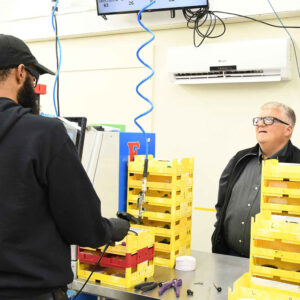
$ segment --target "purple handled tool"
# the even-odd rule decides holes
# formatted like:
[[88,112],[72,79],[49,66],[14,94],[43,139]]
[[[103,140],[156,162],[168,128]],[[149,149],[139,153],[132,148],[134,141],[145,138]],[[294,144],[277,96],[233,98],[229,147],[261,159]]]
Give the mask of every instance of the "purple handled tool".
[[172,287],[173,287],[176,294],[176,297],[179,297],[179,287],[182,286],[182,280],[180,279],[173,279],[173,280],[162,285],[160,289],[159,290],[159,296],[160,296],[168,289]]

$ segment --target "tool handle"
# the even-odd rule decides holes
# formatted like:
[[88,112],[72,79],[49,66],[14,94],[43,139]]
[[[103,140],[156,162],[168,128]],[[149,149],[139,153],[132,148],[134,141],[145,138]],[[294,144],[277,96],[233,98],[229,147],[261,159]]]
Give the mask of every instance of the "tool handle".
[[159,285],[155,282],[150,282],[149,284],[142,287],[141,290],[142,292],[146,292],[154,289]]
[[179,287],[182,286],[182,281],[183,280],[180,279],[176,280],[174,284],[174,288],[176,295],[176,297],[179,297],[180,294]]
[[177,279],[175,285],[178,286],[182,286],[182,279],[178,279],[178,281]]
[[145,285],[144,281],[143,283],[138,284],[134,286],[134,289],[139,290]]
[[145,287],[146,286],[156,284],[156,282],[152,281],[154,282],[143,282],[134,286],[135,289],[138,290],[139,290]]
[[138,224],[139,222],[134,216],[126,212],[124,212],[118,211],[117,213],[117,217],[128,221],[128,222],[132,221],[133,223]]
[[161,288],[159,290],[159,296],[160,296],[168,289],[172,286],[173,282],[174,281],[170,281],[170,282],[163,284]]

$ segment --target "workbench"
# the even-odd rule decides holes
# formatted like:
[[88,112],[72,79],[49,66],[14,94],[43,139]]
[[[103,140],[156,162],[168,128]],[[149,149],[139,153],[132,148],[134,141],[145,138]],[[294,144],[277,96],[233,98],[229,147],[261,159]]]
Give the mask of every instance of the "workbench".
[[[192,256],[196,257],[197,263],[196,271],[185,272],[167,268],[155,266],[155,276],[147,281],[167,282],[175,278],[182,279],[183,283],[180,289],[180,297],[177,299],[173,288],[169,289],[160,297],[158,295],[158,287],[151,291],[141,294],[141,292],[135,292],[134,288],[128,289],[105,285],[88,283],[82,292],[111,299],[131,300],[152,299],[158,299],[171,300],[178,299],[182,300],[187,299],[222,300],[227,300],[228,291],[228,287],[233,285],[234,281],[249,270],[249,259],[231,256],[194,251],[192,251]],[[68,288],[78,291],[82,286],[85,280],[76,279]],[[222,292],[218,292],[214,286],[213,283],[222,288]],[[187,296],[187,289],[193,290],[193,296]]]

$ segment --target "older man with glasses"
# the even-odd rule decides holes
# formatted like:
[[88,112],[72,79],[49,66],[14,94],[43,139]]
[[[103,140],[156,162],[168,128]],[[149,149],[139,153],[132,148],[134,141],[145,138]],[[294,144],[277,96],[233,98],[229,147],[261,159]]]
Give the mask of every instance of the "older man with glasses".
[[216,213],[217,220],[212,238],[212,252],[245,257],[249,257],[250,247],[250,237],[251,217],[255,216],[260,210],[261,161],[267,159],[277,159],[281,162],[300,163],[300,150],[291,143],[290,139],[295,125],[296,119],[295,113],[291,108],[284,104],[276,102],[269,102],[262,106],[258,117],[253,118],[253,124],[255,127],[258,144],[252,148],[247,149],[240,151],[231,159],[221,175],[219,186],[218,201],[216,205],[217,215]]

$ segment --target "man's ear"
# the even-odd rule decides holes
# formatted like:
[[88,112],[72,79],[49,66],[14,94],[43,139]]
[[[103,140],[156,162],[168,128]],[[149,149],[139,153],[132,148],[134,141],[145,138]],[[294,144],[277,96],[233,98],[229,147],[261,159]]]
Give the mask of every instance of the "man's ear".
[[18,84],[18,85],[22,86],[25,81],[26,77],[26,72],[24,64],[20,64],[17,68],[16,66],[16,80]]
[[294,127],[292,125],[288,125],[287,127],[286,125],[286,136],[290,137],[292,135]]

